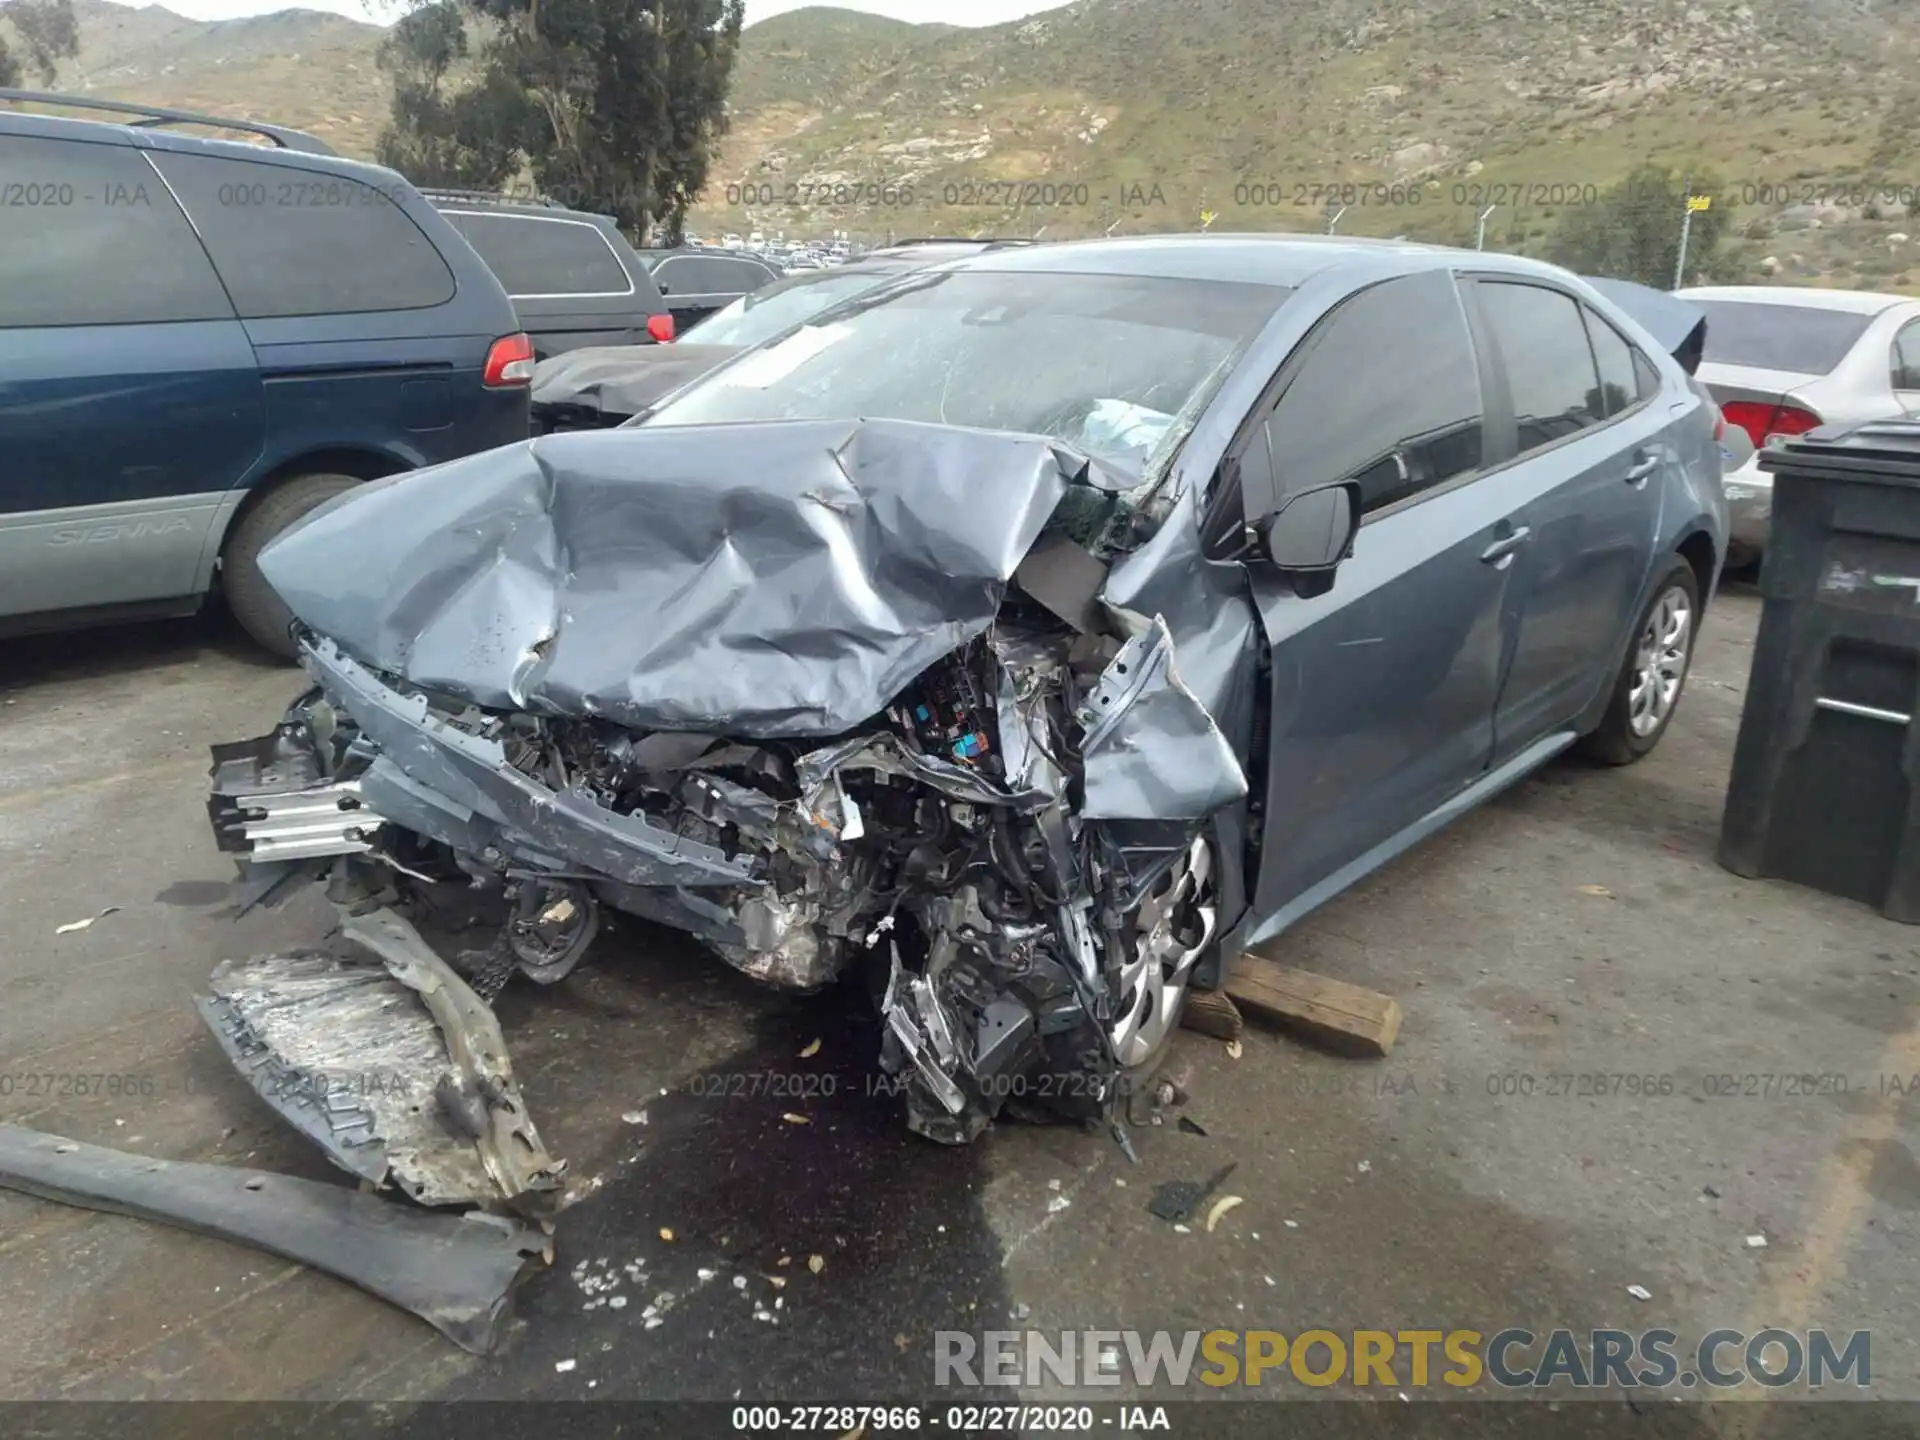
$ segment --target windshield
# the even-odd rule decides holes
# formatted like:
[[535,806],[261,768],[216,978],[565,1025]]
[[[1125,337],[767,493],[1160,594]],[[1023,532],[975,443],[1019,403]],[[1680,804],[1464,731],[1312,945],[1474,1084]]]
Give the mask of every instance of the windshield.
[[1043,434],[1148,471],[1166,457],[1245,347],[1289,294],[1287,288],[1249,283],[1053,272],[968,270],[936,273],[752,352],[696,384],[652,415],[647,423],[665,425],[784,419],[884,418]]
[[1852,311],[1823,309],[1809,306],[1700,299],[1694,301],[1708,316],[1705,361],[1810,375],[1825,375],[1833,370],[1870,325],[1873,316]]
[[758,344],[806,320],[835,303],[894,279],[900,272],[863,272],[851,274],[822,273],[780,282],[740,298],[684,332],[680,339],[692,343],[747,347]]

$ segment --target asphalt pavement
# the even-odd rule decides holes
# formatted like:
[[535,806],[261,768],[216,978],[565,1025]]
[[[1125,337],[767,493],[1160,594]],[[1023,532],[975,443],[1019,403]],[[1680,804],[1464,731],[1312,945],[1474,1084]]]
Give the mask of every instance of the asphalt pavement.
[[[1908,1248],[1920,1191],[1911,1089],[1920,1088],[1920,934],[1858,904],[1721,871],[1713,852],[1759,606],[1737,586],[1714,605],[1676,725],[1650,760],[1620,771],[1561,761],[1383,871],[1285,936],[1279,958],[1397,995],[1406,1020],[1390,1059],[1340,1059],[1256,1024],[1240,1050],[1183,1032],[1172,1065],[1188,1101],[1134,1131],[1137,1166],[1104,1134],[1012,1123],[957,1151],[909,1138],[875,1079],[876,1031],[847,994],[793,1000],[764,991],[669,933],[623,922],[563,986],[513,985],[500,1004],[518,1076],[550,1151],[566,1158],[584,1197],[559,1220],[555,1264],[524,1285],[505,1352],[471,1358],[417,1320],[330,1278],[217,1239],[0,1193],[0,1399],[814,1399],[930,1395],[935,1331],[959,1329],[1390,1329],[1830,1327],[1874,1331],[1873,1394],[1920,1399],[1920,1290]],[[264,731],[299,687],[298,675],[254,657],[224,623],[210,619],[0,643],[0,1119],[154,1156],[247,1164],[325,1180],[337,1173],[230,1073],[190,1001],[220,959],[319,939],[327,922],[316,896],[234,920],[204,811],[206,745]],[[1182,1234],[1146,1212],[1154,1187],[1226,1167],[1237,1207]]]

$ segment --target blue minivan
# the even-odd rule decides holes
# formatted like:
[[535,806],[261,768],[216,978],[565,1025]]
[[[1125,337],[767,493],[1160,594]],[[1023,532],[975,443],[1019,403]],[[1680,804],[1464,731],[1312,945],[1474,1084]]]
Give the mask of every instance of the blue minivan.
[[[122,124],[0,109],[0,631],[57,628],[131,616],[192,612],[216,587],[244,629],[266,647],[290,656],[289,613],[258,571],[259,549],[309,510],[354,485],[526,438],[533,350],[499,281],[456,230],[396,172],[332,155],[320,140],[276,127],[96,100],[0,89],[0,99],[121,114]],[[189,135],[159,126],[200,125],[253,134],[264,144]]]

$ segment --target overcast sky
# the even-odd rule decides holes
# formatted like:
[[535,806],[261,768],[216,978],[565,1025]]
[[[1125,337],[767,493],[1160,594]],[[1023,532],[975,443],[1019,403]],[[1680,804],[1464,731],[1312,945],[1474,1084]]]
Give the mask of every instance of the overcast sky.
[[[952,24],[983,25],[998,23],[1059,5],[1065,0],[836,0],[841,8],[861,10],[916,22],[939,21]],[[275,0],[160,0],[167,10],[201,20],[227,19],[291,8],[323,9],[367,20],[389,21],[399,10],[382,0],[290,0],[289,4]],[[747,0],[748,23],[811,4],[814,0]]]

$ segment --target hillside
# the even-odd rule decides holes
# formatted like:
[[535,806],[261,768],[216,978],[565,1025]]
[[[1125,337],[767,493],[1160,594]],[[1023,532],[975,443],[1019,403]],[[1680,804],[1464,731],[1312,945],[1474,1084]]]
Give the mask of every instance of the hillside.
[[233,21],[205,22],[188,19],[158,5],[131,7],[100,0],[74,0],[80,35],[80,56],[63,64],[54,85],[60,90],[268,120],[317,133],[343,153],[369,155],[386,118],[392,89],[373,61],[383,28],[326,12],[295,8]]
[[[1908,75],[1920,50],[1920,9],[1909,0],[1857,4],[1847,0],[1398,0],[1085,0],[1011,25],[922,35],[897,50],[892,64],[784,134],[742,130],[707,198],[715,225],[808,228],[848,216],[819,198],[879,198],[861,219],[906,232],[1093,234],[1107,229],[1194,228],[1212,210],[1214,228],[1323,229],[1328,198],[1348,204],[1341,230],[1471,242],[1475,218],[1490,202],[1489,245],[1536,244],[1564,213],[1641,160],[1716,166],[1749,221],[1802,203],[1785,220],[1809,233],[1760,245],[1787,275],[1868,270],[1882,283],[1905,272],[1904,205],[1920,182],[1920,119]],[[1899,172],[1869,173],[1868,156],[1905,125]]]
[[[733,97],[733,130],[695,223],[702,229],[932,233],[1084,233],[1198,226],[1205,210],[1216,228],[1323,229],[1328,198],[1348,204],[1341,230],[1471,242],[1475,218],[1490,202],[1489,245],[1534,246],[1563,215],[1642,159],[1718,167],[1745,226],[1759,221],[1752,258],[1772,257],[1781,278],[1835,277],[1882,285],[1909,283],[1906,205],[1920,179],[1920,101],[1910,76],[1920,55],[1920,0],[1080,0],[1026,20],[983,29],[911,25],[833,7],[793,11],[748,28]],[[102,94],[253,113],[314,130],[347,153],[368,153],[385,117],[387,83],[374,64],[378,27],[303,9],[225,23],[192,22],[162,9],[79,0],[83,51],[60,83]]]

